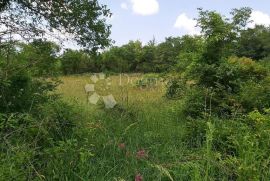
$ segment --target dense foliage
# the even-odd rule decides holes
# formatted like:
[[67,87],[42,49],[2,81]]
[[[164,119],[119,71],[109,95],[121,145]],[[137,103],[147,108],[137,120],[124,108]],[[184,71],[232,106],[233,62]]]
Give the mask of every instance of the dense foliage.
[[[60,154],[58,148],[65,143],[77,141],[71,137],[79,138],[81,134],[76,134],[75,131],[85,119],[81,110],[72,104],[63,101],[55,91],[60,82],[54,77],[62,71],[59,54],[60,47],[53,42],[45,41],[43,37],[49,33],[53,33],[59,31],[69,36],[83,47],[94,51],[109,45],[110,41],[109,37],[110,31],[105,18],[110,17],[110,13],[106,6],[100,5],[97,0],[91,1],[49,1],[5,0],[0,2],[0,89],[0,180],[30,180],[57,179],[57,176],[53,175],[49,178],[50,173],[47,173],[51,166],[53,156]],[[85,153],[85,157],[90,156],[87,151],[82,150],[82,147],[77,146],[78,150],[73,153],[78,155]],[[31,43],[26,44],[23,40],[27,40]]]
[[[80,45],[88,49],[96,50],[100,48],[104,48],[110,44],[109,36],[110,34],[110,26],[106,24],[106,18],[112,15],[105,5],[100,5],[97,0],[92,0],[78,1],[80,0],[65,1],[59,0],[49,1],[37,0],[39,1],[27,0],[6,0],[1,2],[0,7],[1,16],[0,19],[1,25],[0,38],[2,42],[12,36],[18,36],[27,40],[33,40],[33,38],[38,38],[45,35],[49,35],[58,32],[65,34],[65,38],[69,37],[69,38],[74,40]],[[58,36],[54,36],[54,38],[63,39]]]
[[[172,37],[166,38],[165,42],[157,44],[155,40],[151,40],[148,44],[143,46],[140,41],[132,41],[120,47],[114,46],[105,51],[98,54],[94,56],[90,54],[87,61],[92,63],[85,64],[79,71],[69,71],[68,74],[73,74],[85,72],[113,72],[117,73],[138,72],[146,73],[153,72],[157,73],[168,72],[176,70],[183,70],[191,61],[191,59],[197,59],[202,50],[204,40],[198,36],[194,37],[190,36],[185,36],[181,37]],[[85,61],[82,55],[86,53],[84,52],[73,51],[73,55],[78,54],[74,58],[78,64],[80,64]],[[72,50],[68,50],[63,54],[62,58],[63,62],[68,61],[67,58],[71,54]],[[66,65],[63,64],[66,68],[73,65]]]
[[[0,23],[8,28],[0,31],[0,176],[0,180],[132,180],[219,180],[266,180],[270,178],[269,136],[270,124],[270,28],[262,26],[247,27],[251,12],[250,8],[234,9],[231,13],[231,18],[227,18],[215,11],[207,11],[199,9],[198,25],[201,29],[201,36],[168,37],[164,42],[156,43],[155,38],[145,45],[138,41],[131,41],[121,46],[113,46],[105,50],[95,51],[110,44],[109,35],[109,27],[103,18],[111,15],[109,11],[95,0],[75,1],[19,1],[5,0],[0,2]],[[84,99],[81,103],[77,97],[74,103],[70,103],[68,98],[58,94],[61,82],[55,78],[59,75],[84,74],[93,72],[123,73],[152,73],[143,75],[141,79],[135,79],[135,86],[127,87],[117,85],[121,100],[114,109],[108,110],[99,105],[95,108],[84,104],[85,95],[78,95]],[[83,47],[93,51],[67,49],[63,53],[58,45],[39,37],[46,31],[60,30],[73,35],[75,40]],[[71,93],[78,88],[79,76],[67,76],[71,81],[65,82],[66,92]],[[30,40],[29,43],[15,41],[13,34]],[[83,85],[90,79],[83,77]],[[138,102],[131,102],[132,96]],[[157,85],[158,81],[162,82],[162,86]],[[42,22],[48,25],[41,27]],[[28,17],[28,21],[21,17]]]
[[[263,29],[262,34],[266,36],[267,28],[263,28],[259,25],[253,29],[245,29],[251,11],[247,7],[239,10],[233,10],[231,14],[233,15],[232,19],[225,18],[218,13],[213,11],[206,11],[200,10],[198,23],[202,30],[202,34],[205,40],[203,49],[193,61],[176,80],[171,81],[171,85],[168,90],[168,95],[172,97],[172,94],[178,94],[177,89],[184,94],[186,101],[184,112],[187,116],[196,117],[212,116],[227,117],[233,116],[251,111],[255,109],[261,110],[269,106],[268,94],[266,90],[268,86],[266,86],[269,75],[269,69],[263,65],[265,61],[251,60],[255,55],[249,55],[242,51],[244,57],[239,58],[240,54],[237,48],[241,48],[252,47],[254,42],[250,42],[250,46],[245,44],[249,42],[242,41],[246,34],[259,29]],[[254,101],[252,96],[246,96],[252,92],[256,95],[261,93],[260,99],[260,105]],[[268,58],[263,47],[256,55],[261,56],[263,54],[262,58]],[[179,85],[187,84],[186,90],[176,85]],[[267,37],[259,42],[267,41]],[[259,32],[258,38],[259,40],[261,35]],[[261,100],[263,94],[265,99]],[[269,30],[267,36],[270,36]],[[192,82],[191,86],[187,85]],[[253,88],[248,87],[252,85]]]
[[[215,70],[217,65],[218,66],[223,63],[225,59],[231,56],[244,57],[249,58],[259,63],[263,61],[267,64],[267,60],[269,55],[268,47],[270,43],[270,29],[262,26],[257,26],[254,28],[245,28],[239,29],[237,25],[238,30],[232,28],[235,22],[224,22],[215,29],[211,30],[204,30],[211,32],[217,32],[213,34],[198,36],[168,37],[164,42],[156,43],[154,39],[144,46],[140,41],[132,41],[122,46],[114,46],[105,51],[94,56],[90,54],[87,61],[82,55],[86,52],[74,52],[73,55],[77,54],[76,60],[77,64],[84,64],[84,66],[80,68],[80,70],[69,71],[68,74],[73,74],[91,72],[113,72],[118,73],[137,72],[146,73],[153,72],[157,73],[176,72],[180,72],[183,74],[194,74],[190,71],[201,72],[208,67],[208,71]],[[210,79],[214,77],[207,74],[197,76],[203,80]],[[62,55],[63,61],[66,61],[66,54],[70,54],[73,50],[69,50]],[[204,18],[213,18],[213,21],[218,21],[213,17],[202,17]],[[214,83],[214,80],[208,80],[208,82]],[[72,64],[65,64],[66,68]],[[197,71],[192,67],[196,65]],[[220,21],[226,21],[222,19],[219,19]],[[216,22],[208,22],[212,24]],[[222,29],[221,33],[218,29]],[[90,63],[82,63],[86,61]],[[216,13],[217,17],[220,14]]]

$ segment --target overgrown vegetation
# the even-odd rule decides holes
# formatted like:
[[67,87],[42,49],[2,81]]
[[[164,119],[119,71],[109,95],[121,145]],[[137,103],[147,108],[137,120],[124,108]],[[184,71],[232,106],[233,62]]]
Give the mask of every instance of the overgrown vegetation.
[[[3,1],[0,5],[1,20],[7,28],[0,32],[0,159],[0,180],[158,180],[268,180],[270,176],[269,164],[270,128],[270,82],[269,67],[270,28],[262,26],[247,28],[251,12],[250,8],[233,9],[229,19],[214,11],[199,10],[198,25],[201,29],[201,36],[168,37],[163,43],[156,43],[154,39],[144,46],[138,41],[132,41],[120,47],[114,46],[100,52],[94,51],[110,44],[109,35],[109,27],[102,18],[110,15],[109,9],[95,1],[84,1],[81,7],[77,1],[64,2],[56,1],[51,2]],[[114,109],[105,109],[101,101],[96,105],[86,104],[86,95],[83,89],[86,83],[90,83],[90,74],[101,71],[110,73],[111,88],[109,93],[114,95],[118,103]],[[61,54],[60,46],[39,37],[46,31],[46,27],[33,26],[47,21],[49,28],[63,30],[74,35],[78,43],[89,50],[67,50]],[[15,34],[24,37],[32,37],[30,43],[14,40]],[[33,17],[24,23],[20,16]],[[73,19],[82,19],[79,23]],[[80,12],[86,13],[83,17]],[[73,31],[77,28],[82,31]],[[63,8],[69,9],[63,12]]]

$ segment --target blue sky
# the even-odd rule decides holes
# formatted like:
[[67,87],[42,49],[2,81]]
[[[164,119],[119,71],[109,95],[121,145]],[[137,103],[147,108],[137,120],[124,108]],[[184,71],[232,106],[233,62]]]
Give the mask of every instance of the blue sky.
[[163,41],[165,37],[174,36],[180,36],[186,34],[195,34],[199,33],[199,29],[193,27],[196,23],[193,19],[197,17],[197,8],[201,7],[208,10],[215,10],[227,16],[232,8],[251,7],[254,11],[252,14],[253,21],[257,24],[261,24],[270,25],[270,0],[187,0],[189,1],[183,0],[100,0],[100,3],[107,5],[113,14],[112,18],[107,21],[112,25],[112,33],[111,38],[116,41],[116,45],[121,45],[128,42],[130,40],[140,40],[144,43],[146,43],[154,37],[155,37],[158,42]]

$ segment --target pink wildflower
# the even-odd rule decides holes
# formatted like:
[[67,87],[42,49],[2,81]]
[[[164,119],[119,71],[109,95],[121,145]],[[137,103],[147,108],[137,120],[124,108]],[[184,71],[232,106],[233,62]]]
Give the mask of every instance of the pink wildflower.
[[138,173],[135,177],[135,181],[143,181],[143,177],[139,174]]
[[143,159],[147,157],[148,157],[148,156],[145,150],[140,150],[136,153],[136,157],[139,159]]
[[125,143],[122,143],[118,144],[119,149],[123,150],[123,148],[124,150],[126,146]]

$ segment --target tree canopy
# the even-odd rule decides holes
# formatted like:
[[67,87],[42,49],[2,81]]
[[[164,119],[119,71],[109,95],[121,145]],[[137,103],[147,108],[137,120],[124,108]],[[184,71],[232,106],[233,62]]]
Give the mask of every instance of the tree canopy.
[[1,27],[0,34],[0,39],[3,43],[7,38],[14,37],[19,37],[27,40],[31,40],[36,37],[39,38],[47,34],[52,34],[56,32],[61,32],[67,37],[71,38],[77,42],[81,46],[88,49],[96,50],[108,46],[110,43],[109,34],[110,36],[110,25],[106,25],[106,18],[111,16],[110,10],[104,5],[100,5],[97,0],[70,0],[66,1],[60,0],[51,0],[47,1],[39,0],[3,0],[0,5],[0,11],[1,15],[0,20]]

